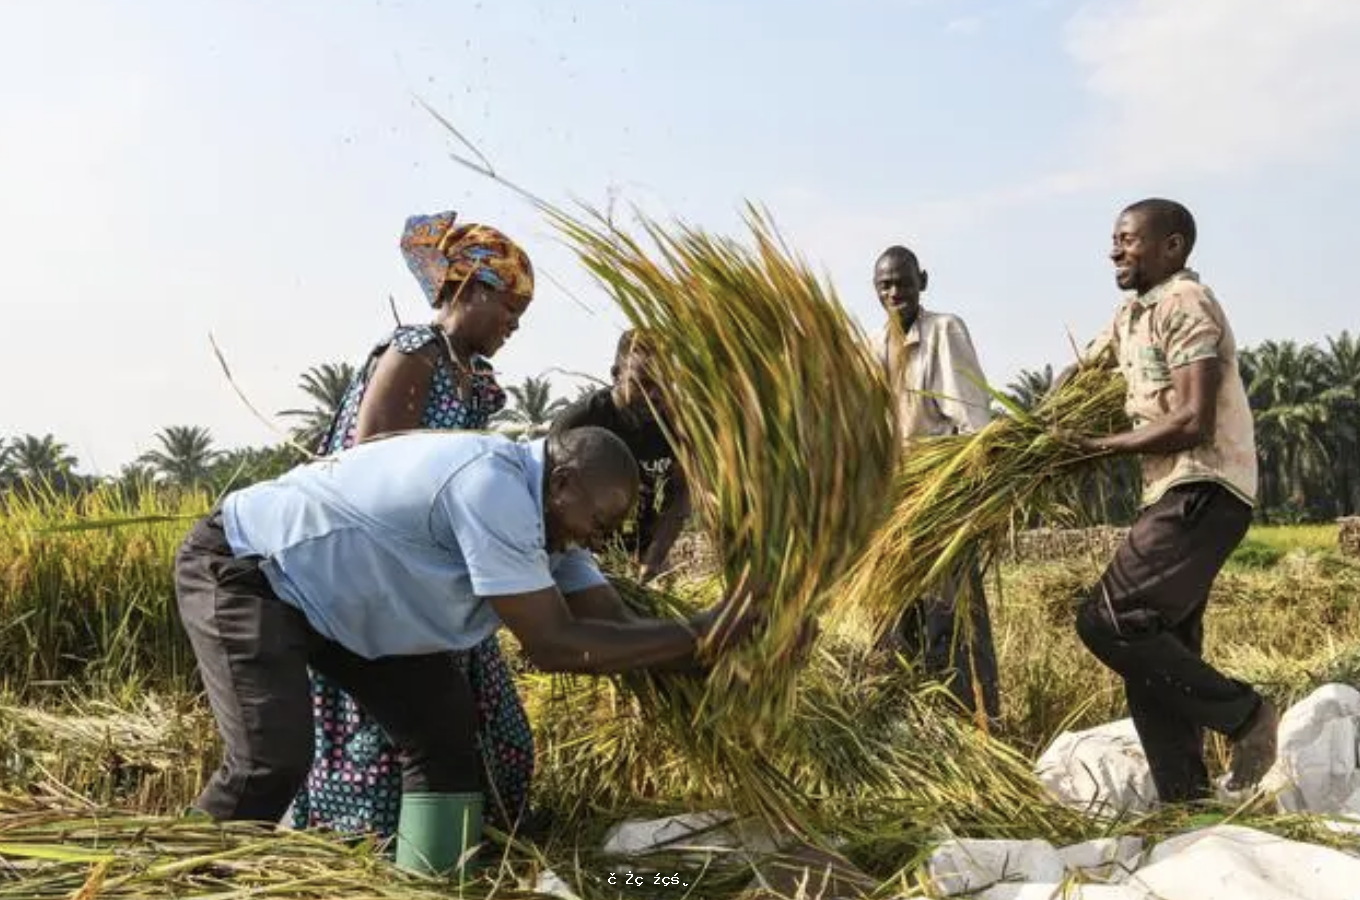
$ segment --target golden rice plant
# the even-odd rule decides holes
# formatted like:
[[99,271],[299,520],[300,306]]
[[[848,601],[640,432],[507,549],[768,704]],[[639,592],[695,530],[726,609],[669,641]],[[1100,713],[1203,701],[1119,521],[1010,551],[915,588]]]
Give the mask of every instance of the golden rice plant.
[[755,604],[765,619],[754,640],[715,661],[700,714],[751,740],[765,740],[792,709],[793,653],[803,628],[830,600],[828,589],[859,552],[883,516],[897,450],[890,392],[864,338],[835,297],[782,242],[768,217],[751,208],[747,215],[753,246],[684,226],[669,228],[640,216],[641,229],[652,249],[597,216],[584,221],[550,209],[549,214],[576,254],[634,324],[650,335],[679,458],[702,520],[713,535],[728,588],[743,600],[727,609],[734,616]]
[[[1063,433],[1106,434],[1123,427],[1125,384],[1121,374],[1102,368],[1084,367],[1030,413],[1010,403],[1007,415],[998,417],[974,435],[943,436],[913,441],[904,452],[896,477],[894,509],[841,586],[840,611],[867,611],[880,630],[888,626],[906,599],[924,597],[950,575],[971,564],[985,565],[995,558],[1017,526],[1040,514],[1058,512],[1069,500],[1063,489],[1072,478],[1102,460],[1063,437]],[[967,603],[982,600],[965,596],[959,602],[960,625],[967,625]]]
[[135,683],[167,690],[189,686],[195,662],[175,615],[172,557],[195,516],[207,511],[207,496],[192,493],[169,496],[149,491],[132,498],[111,485],[74,498],[55,494],[12,492],[0,504],[0,688],[19,693],[54,684],[117,686]]

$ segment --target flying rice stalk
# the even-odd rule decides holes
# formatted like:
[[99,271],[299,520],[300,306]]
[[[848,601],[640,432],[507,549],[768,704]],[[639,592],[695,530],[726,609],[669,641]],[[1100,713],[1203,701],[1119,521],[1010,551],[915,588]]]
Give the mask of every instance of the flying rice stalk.
[[897,448],[889,389],[861,334],[834,296],[783,244],[768,216],[749,206],[746,220],[754,241],[753,248],[685,226],[669,228],[638,215],[653,253],[595,212],[586,222],[552,209],[547,212],[581,261],[651,343],[667,409],[666,423],[700,515],[712,533],[729,591],[739,601],[725,607],[724,616],[736,617],[755,603],[764,621],[754,639],[715,660],[699,714],[762,741],[792,711],[795,652],[805,625],[827,606],[830,588],[859,552],[883,516]]

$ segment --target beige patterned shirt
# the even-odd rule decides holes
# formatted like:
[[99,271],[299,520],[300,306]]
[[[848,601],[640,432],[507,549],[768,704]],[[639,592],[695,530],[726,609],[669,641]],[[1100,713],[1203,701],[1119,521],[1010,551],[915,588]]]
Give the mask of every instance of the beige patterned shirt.
[[1214,435],[1200,446],[1173,454],[1142,454],[1143,505],[1153,505],[1174,485],[1200,481],[1220,482],[1247,503],[1254,506],[1257,487],[1257,462],[1252,415],[1239,369],[1235,339],[1222,309],[1211,290],[1200,283],[1197,273],[1186,268],[1142,296],[1129,296],[1118,309],[1111,325],[1088,346],[1085,354],[1092,359],[1109,350],[1129,385],[1125,409],[1135,429],[1162,418],[1178,405],[1171,371],[1203,359],[1218,359],[1223,372],[1218,392]]
[[960,433],[976,433],[990,421],[990,397],[983,386],[983,374],[967,328],[959,316],[923,310],[910,330],[904,335],[896,319],[891,317],[880,334],[877,349],[895,395],[898,420],[903,440]]

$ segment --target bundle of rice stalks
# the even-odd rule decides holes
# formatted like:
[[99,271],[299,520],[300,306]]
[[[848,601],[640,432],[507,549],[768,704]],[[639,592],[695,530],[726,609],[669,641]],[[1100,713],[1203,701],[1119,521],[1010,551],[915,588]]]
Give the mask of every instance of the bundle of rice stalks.
[[[1083,368],[1031,413],[1010,403],[1009,415],[998,418],[976,434],[923,439],[913,442],[905,453],[897,475],[895,508],[842,586],[842,609],[868,610],[879,629],[888,627],[904,599],[925,597],[953,573],[972,563],[987,564],[1003,550],[1007,537],[1042,510],[1050,518],[1069,503],[1063,487],[1067,479],[1100,459],[1059,436],[1063,431],[1100,435],[1123,427],[1125,386],[1122,376],[1101,368]],[[959,598],[959,625],[967,626],[967,603],[982,601],[965,595]]]
[[[760,747],[754,747],[741,728],[700,715],[707,694],[702,672],[642,673],[619,676],[609,681],[568,677],[528,676],[521,680],[522,694],[536,730],[542,768],[535,786],[536,794],[572,817],[588,812],[617,812],[640,801],[676,804],[720,802],[742,814],[758,816],[776,829],[807,836],[813,831],[804,802]],[[682,619],[693,613],[709,592],[700,587],[691,598],[681,597],[645,587],[626,578],[610,579],[623,598],[639,615]]]
[[194,698],[184,697],[172,702],[154,696],[141,699],[134,709],[124,709],[107,702],[90,702],[54,710],[0,703],[0,781],[8,785],[25,785],[29,791],[80,796],[101,804],[130,806],[148,812],[169,812],[184,809],[193,799],[220,756],[212,716]]
[[748,740],[765,740],[792,709],[793,652],[804,626],[829,602],[828,588],[860,551],[882,516],[896,454],[889,389],[863,338],[835,297],[780,240],[768,218],[752,209],[746,218],[754,239],[753,249],[685,226],[669,230],[640,216],[642,228],[655,250],[651,256],[639,242],[597,216],[587,223],[550,209],[550,215],[578,256],[635,325],[649,333],[679,457],[699,513],[713,537],[727,585],[743,601],[727,610],[734,617],[754,603],[765,616],[755,640],[715,661],[702,712],[731,732],[744,731]]
[[[570,820],[590,814],[633,815],[641,803],[657,814],[717,808],[760,817],[776,831],[815,840],[834,835],[875,850],[862,862],[877,871],[891,870],[932,841],[939,829],[981,837],[1045,835],[1056,840],[1085,833],[1086,823],[1066,809],[1050,806],[1023,755],[971,727],[897,672],[885,671],[867,650],[867,636],[838,634],[828,636],[799,676],[792,725],[759,747],[726,730],[687,727],[684,715],[701,694],[697,680],[661,675],[589,683],[536,677],[522,683],[542,762],[535,783],[535,797]],[[615,582],[642,612],[661,613],[674,599],[620,580]]]

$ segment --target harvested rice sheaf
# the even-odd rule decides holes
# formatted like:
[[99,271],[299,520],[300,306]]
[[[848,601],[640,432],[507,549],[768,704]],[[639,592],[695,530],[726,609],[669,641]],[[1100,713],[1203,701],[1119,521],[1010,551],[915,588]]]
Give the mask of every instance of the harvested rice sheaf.
[[885,513],[897,448],[889,388],[865,341],[836,298],[781,241],[769,219],[752,208],[746,218],[754,241],[750,247],[685,226],[668,228],[639,216],[649,248],[597,216],[585,222],[555,211],[549,213],[575,253],[634,324],[650,333],[679,457],[698,512],[714,540],[729,591],[760,608],[765,622],[752,641],[716,660],[696,715],[755,742],[769,738],[793,711],[794,651],[804,626],[828,605],[830,588],[861,551]]
[[[702,684],[694,679],[660,674],[601,680],[534,676],[520,682],[535,732],[541,764],[535,780],[535,797],[567,817],[627,814],[640,803],[653,803],[667,811],[720,808],[759,818],[777,831],[812,839],[829,834],[873,842],[889,833],[897,843],[925,844],[931,828],[947,827],[961,833],[1046,835],[1057,839],[1081,833],[1085,825],[1062,808],[1049,808],[1024,756],[973,728],[928,695],[917,693],[914,680],[884,667],[868,647],[867,635],[829,634],[799,674],[792,725],[758,746],[737,730],[689,725],[690,710],[702,698]],[[684,600],[617,577],[614,585],[638,613],[673,616],[689,608]]]
[[[1123,409],[1126,387],[1121,375],[1106,368],[1084,367],[1031,413],[1009,404],[1007,412],[974,435],[960,435],[914,440],[898,468],[894,508],[868,549],[842,585],[840,610],[867,612],[880,628],[888,626],[906,598],[924,598],[951,574],[974,562],[984,566],[996,558],[1019,525],[1039,514],[1051,516],[1071,505],[1065,488],[1104,459],[1061,436],[1065,431],[1100,436],[1126,427]],[[966,625],[967,604],[978,598],[960,597],[959,620]]]

